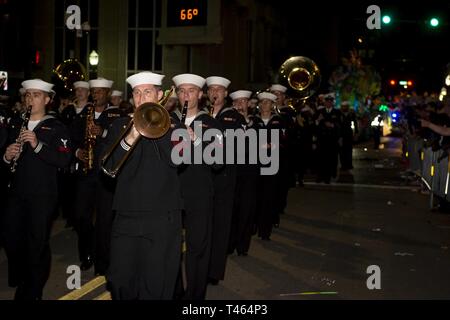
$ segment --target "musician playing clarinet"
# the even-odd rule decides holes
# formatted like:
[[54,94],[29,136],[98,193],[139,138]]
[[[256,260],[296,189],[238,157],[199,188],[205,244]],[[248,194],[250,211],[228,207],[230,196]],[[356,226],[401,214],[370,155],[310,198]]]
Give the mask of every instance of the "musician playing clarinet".
[[54,117],[46,113],[46,105],[50,102],[53,84],[37,79],[23,81],[22,86],[26,91],[25,96],[27,107],[31,108],[28,119],[17,119],[21,122],[11,124],[10,128],[8,146],[3,156],[2,162],[6,169],[12,171],[7,198],[6,208],[1,218],[1,236],[8,260],[8,283],[10,287],[16,287],[15,300],[38,300],[42,299],[44,287],[48,279],[51,263],[51,254],[49,244],[52,218],[57,202],[57,174],[58,168],[63,168],[69,165],[71,157],[69,134],[64,125]]

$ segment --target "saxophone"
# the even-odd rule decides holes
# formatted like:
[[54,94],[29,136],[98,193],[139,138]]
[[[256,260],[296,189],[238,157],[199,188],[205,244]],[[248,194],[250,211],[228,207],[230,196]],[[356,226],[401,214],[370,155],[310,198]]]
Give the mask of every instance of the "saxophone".
[[91,128],[95,125],[94,121],[95,115],[95,101],[93,105],[88,105],[88,110],[86,118],[86,124],[84,144],[85,149],[87,154],[84,163],[83,171],[85,175],[86,174],[93,169],[94,163],[94,149],[96,140],[96,136],[91,132]]
[[29,119],[30,119],[32,106],[30,104],[27,109],[25,113],[22,115],[23,121],[22,125],[19,131],[19,134],[15,142],[20,144],[20,150],[18,154],[11,160],[10,167],[10,172],[13,173],[16,171],[17,163],[21,154],[23,150],[24,143],[21,139],[20,137],[22,133],[26,130],[27,130]]

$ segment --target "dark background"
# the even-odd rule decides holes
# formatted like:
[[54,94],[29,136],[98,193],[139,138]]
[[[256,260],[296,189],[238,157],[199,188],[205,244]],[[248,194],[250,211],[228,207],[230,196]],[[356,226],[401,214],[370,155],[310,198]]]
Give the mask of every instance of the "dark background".
[[[438,91],[442,86],[450,59],[449,48],[450,30],[449,26],[450,12],[450,1],[424,1],[420,2],[400,1],[338,1],[332,2],[328,1],[256,0],[255,1],[266,3],[281,13],[287,23],[288,40],[286,45],[277,49],[272,60],[273,67],[280,66],[285,59],[292,55],[314,56],[322,72],[324,80],[328,78],[334,68],[341,63],[341,57],[348,56],[350,49],[357,49],[363,56],[363,63],[374,65],[382,76],[384,89],[388,89],[387,83],[390,79],[403,80],[412,80],[417,91]],[[10,70],[23,72],[25,78],[31,74],[35,60],[35,48],[31,45],[30,32],[33,28],[33,6],[39,5],[41,1],[9,0],[0,0],[0,70]],[[372,4],[380,6],[382,15],[389,14],[393,19],[390,25],[382,25],[382,30],[367,30],[366,21],[369,16],[366,12],[367,7]],[[438,28],[430,28],[426,21],[432,16],[438,16],[441,22]],[[358,43],[358,38],[363,39],[362,43]]]

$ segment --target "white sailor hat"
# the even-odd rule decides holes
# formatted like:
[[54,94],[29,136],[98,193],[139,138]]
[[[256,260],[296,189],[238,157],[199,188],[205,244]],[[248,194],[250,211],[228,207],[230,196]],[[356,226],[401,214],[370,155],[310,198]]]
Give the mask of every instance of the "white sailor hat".
[[123,93],[123,92],[117,90],[113,90],[111,96],[115,96],[122,97]]
[[343,102],[342,100],[341,105],[345,105],[349,106],[350,104],[350,102],[346,100],[344,101]]
[[43,91],[49,93],[51,93],[52,90],[51,90],[54,85],[50,83],[44,81],[40,79],[30,79],[32,80],[27,80],[22,82],[22,87],[26,90],[31,89],[35,89]]
[[89,81],[90,88],[111,88],[114,82],[110,80],[108,80],[104,78],[98,78]]
[[259,94],[258,93],[258,98],[259,100],[268,99],[274,102],[276,102],[277,96],[271,93],[267,92],[263,92]]
[[77,81],[76,83],[75,81],[73,85],[75,89],[80,87],[83,88],[89,89],[90,87],[88,82],[86,81]]
[[299,111],[304,112],[312,112],[312,108],[311,110],[310,106],[306,105]]
[[320,104],[317,108],[318,111],[326,108],[324,107],[326,106],[321,105]]
[[162,79],[166,76],[148,71],[143,71],[145,72],[140,72],[129,77],[126,80],[130,85],[133,88],[139,85],[146,84],[161,86],[162,82]]
[[231,82],[231,81],[223,77],[217,76],[211,76],[207,78],[206,79],[206,83],[208,87],[214,85],[218,85],[228,88],[228,87]]
[[333,93],[327,93],[329,94],[325,94],[324,97],[325,100],[334,100],[335,98],[335,94]]
[[204,85],[206,81],[207,80],[202,77],[194,74],[179,74],[181,75],[173,76],[172,80],[177,88],[178,87],[183,84],[192,84],[197,86],[201,89]]
[[252,92],[247,90],[239,90],[234,92],[229,95],[232,100],[241,99],[239,98],[244,98],[249,99],[251,96]]
[[287,91],[287,87],[284,86],[279,84],[272,84],[270,88],[270,91],[279,91],[283,93],[285,93]]

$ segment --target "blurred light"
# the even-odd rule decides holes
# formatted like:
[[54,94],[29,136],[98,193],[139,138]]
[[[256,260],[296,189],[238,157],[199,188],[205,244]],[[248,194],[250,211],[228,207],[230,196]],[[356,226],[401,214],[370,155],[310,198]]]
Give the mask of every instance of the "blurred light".
[[445,80],[445,84],[448,86],[450,86],[450,75],[448,75]]
[[379,110],[380,111],[384,112],[388,111],[388,106],[386,105],[380,105]]
[[386,15],[382,17],[382,20],[384,24],[389,24],[391,21],[391,17],[387,15]]
[[412,86],[412,81],[407,81],[407,85],[410,86]]
[[392,113],[392,118],[397,118],[398,115],[396,113]]
[[396,119],[392,119],[392,122],[395,123],[398,121]]
[[364,148],[364,151],[368,151],[368,149],[366,148]]
[[390,80],[390,85],[394,86],[396,83],[396,81],[394,80]]
[[99,61],[99,56],[95,50],[94,50],[90,53],[89,58],[89,63],[93,66],[97,66]]
[[361,43],[363,43],[363,39],[362,38],[358,38],[358,42]]
[[35,55],[35,64],[38,65],[39,65],[40,61],[40,51],[38,50],[36,50]]
[[398,84],[403,85],[407,85],[407,81],[403,80],[402,80],[398,82],[400,83]]
[[402,86],[406,89],[409,87],[406,85]]
[[433,27],[437,27],[439,24],[439,20],[437,18],[434,18],[430,19],[430,25]]

